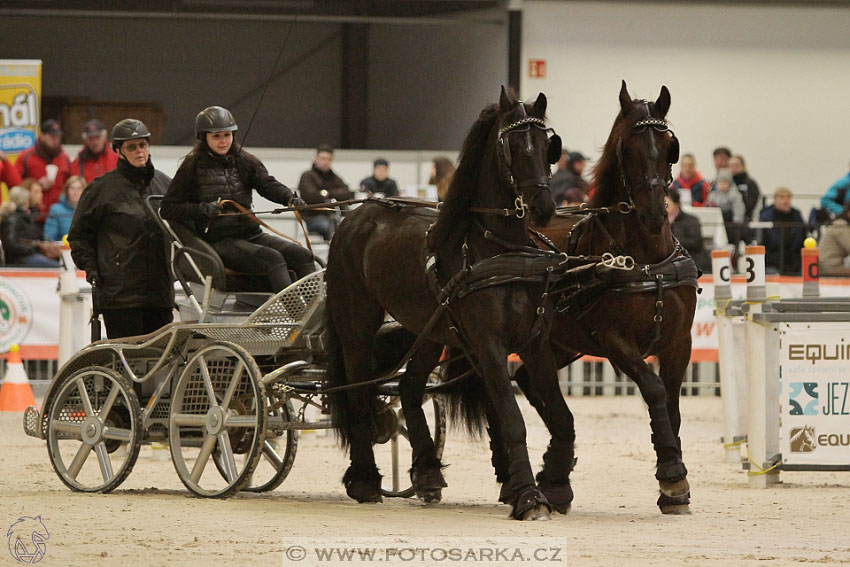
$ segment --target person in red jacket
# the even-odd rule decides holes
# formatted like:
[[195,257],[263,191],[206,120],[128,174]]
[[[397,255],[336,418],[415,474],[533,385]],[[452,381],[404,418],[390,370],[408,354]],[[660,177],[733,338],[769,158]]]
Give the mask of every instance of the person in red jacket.
[[22,179],[18,171],[11,162],[8,161],[2,151],[0,151],[0,183],[5,183],[7,187],[7,190],[15,186],[20,185]]
[[96,118],[86,123],[83,130],[82,137],[84,147],[71,165],[70,174],[83,177],[88,183],[97,177],[113,169],[117,166],[118,157],[108,144],[107,131],[103,123]]
[[[63,133],[59,122],[50,118],[41,124],[41,131],[34,146],[23,151],[15,162],[16,167],[22,178],[32,177],[38,179],[44,189],[42,216],[38,220],[43,223],[50,206],[58,201],[65,183],[70,174],[71,160],[62,148],[61,141]],[[53,172],[48,172],[47,166],[53,164],[57,169]]]

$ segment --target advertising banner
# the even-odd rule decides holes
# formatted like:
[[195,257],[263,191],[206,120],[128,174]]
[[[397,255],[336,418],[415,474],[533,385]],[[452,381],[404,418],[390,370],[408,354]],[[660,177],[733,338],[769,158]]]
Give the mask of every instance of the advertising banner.
[[[42,90],[42,60],[8,60],[0,59],[0,149],[12,164],[22,151],[34,145],[40,120],[40,113]],[[2,190],[4,200],[8,188],[3,186]]]
[[808,322],[804,323],[782,323],[780,333],[780,447],[783,463],[791,465],[850,465],[850,328],[846,323]]

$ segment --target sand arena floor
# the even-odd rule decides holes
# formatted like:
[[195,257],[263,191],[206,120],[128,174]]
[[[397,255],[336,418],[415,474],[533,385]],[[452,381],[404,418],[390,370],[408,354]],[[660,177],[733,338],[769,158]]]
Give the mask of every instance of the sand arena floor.
[[[553,515],[552,522],[516,522],[507,519],[508,507],[496,503],[498,491],[491,468],[486,442],[467,438],[462,431],[450,430],[444,456],[448,485],[441,504],[427,506],[408,500],[389,500],[377,505],[358,505],[346,497],[339,480],[348,462],[328,434],[302,434],[293,470],[282,486],[270,494],[242,494],[228,500],[207,500],[189,496],[169,462],[156,459],[150,446],[144,446],[131,476],[111,495],[76,494],[65,487],[51,469],[44,441],[26,437],[18,414],[0,414],[0,528],[3,534],[21,516],[41,516],[51,535],[41,565],[71,567],[102,565],[258,566],[307,565],[283,560],[284,538],[348,538],[385,536],[415,543],[417,538],[480,538],[482,543],[517,537],[543,537],[565,547],[568,566],[785,565],[808,563],[828,565],[850,564],[850,473],[782,473],[782,483],[766,490],[748,489],[746,474],[739,467],[725,463],[721,444],[722,410],[720,398],[696,397],[682,399],[684,455],[692,488],[692,516],[662,516],[656,507],[657,489],[647,413],[639,397],[614,398],[573,398],[568,401],[576,417],[578,465],[572,476],[576,498],[570,515]],[[535,467],[549,438],[540,420],[520,398],[528,424],[530,449]],[[0,565],[18,565],[4,545],[0,552]]]

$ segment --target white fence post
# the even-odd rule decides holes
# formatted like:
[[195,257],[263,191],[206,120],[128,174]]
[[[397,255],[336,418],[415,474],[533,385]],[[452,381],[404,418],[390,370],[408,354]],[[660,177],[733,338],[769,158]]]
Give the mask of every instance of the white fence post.
[[75,319],[75,314],[81,311],[78,306],[80,289],[76,276],[76,268],[71,257],[71,250],[67,240],[63,240],[61,255],[61,268],[59,276],[59,287],[58,292],[60,296],[59,331],[57,367],[61,367],[75,353],[75,339],[78,329]]

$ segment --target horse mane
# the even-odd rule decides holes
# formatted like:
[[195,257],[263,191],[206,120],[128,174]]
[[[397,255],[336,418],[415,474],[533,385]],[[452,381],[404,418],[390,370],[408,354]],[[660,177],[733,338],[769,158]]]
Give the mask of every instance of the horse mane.
[[491,104],[483,109],[464,140],[458,164],[444,201],[441,205],[438,219],[431,231],[432,247],[438,248],[446,244],[451,236],[457,231],[466,232],[471,221],[471,217],[468,210],[479,185],[482,172],[482,161],[484,160],[490,133],[496,121],[499,111],[499,104]]
[[595,189],[589,205],[594,208],[614,204],[617,192],[622,184],[621,174],[617,157],[617,144],[619,140],[625,139],[631,129],[632,121],[626,119],[620,111],[616,118],[608,139],[605,144],[601,157],[595,166],[592,185]]

